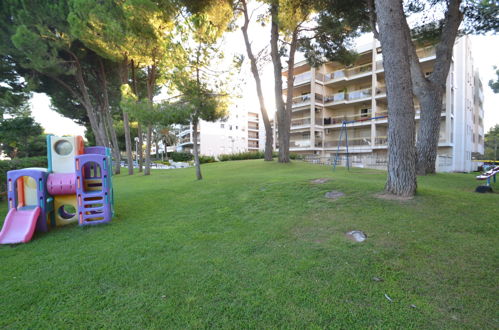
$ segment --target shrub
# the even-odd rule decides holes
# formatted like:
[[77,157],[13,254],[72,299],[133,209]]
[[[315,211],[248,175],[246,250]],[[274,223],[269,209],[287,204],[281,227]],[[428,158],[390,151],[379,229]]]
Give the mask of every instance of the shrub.
[[47,156],[40,156],[38,157],[21,158],[10,160],[4,160],[0,161],[0,192],[6,192],[6,182],[7,172],[12,170],[16,170],[25,168],[36,167],[47,168]]
[[294,153],[290,153],[289,156],[290,159],[295,160],[302,160],[303,158],[304,157],[300,154]]
[[264,157],[264,153],[259,151],[254,151],[256,152],[244,152],[231,154],[219,155],[218,157],[219,161],[230,161],[238,160],[259,159],[263,159]]
[[193,154],[186,152],[172,152],[171,155],[171,159],[176,162],[185,162],[189,161],[193,159]]
[[217,162],[216,161],[216,159],[212,156],[206,156],[200,155],[199,158],[200,164],[211,163]]

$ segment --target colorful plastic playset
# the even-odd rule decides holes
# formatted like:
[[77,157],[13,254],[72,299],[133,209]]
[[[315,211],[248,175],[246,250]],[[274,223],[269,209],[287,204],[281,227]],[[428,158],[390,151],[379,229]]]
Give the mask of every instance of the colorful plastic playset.
[[51,228],[76,223],[82,226],[109,222],[114,214],[114,208],[112,178],[112,161],[109,148],[103,147],[84,147],[84,142],[82,136],[70,137],[60,137],[49,135],[47,139],[48,168],[31,168],[9,171],[7,175],[7,189],[9,210],[0,234],[0,244],[8,244],[25,243],[30,241],[35,231],[47,232]]

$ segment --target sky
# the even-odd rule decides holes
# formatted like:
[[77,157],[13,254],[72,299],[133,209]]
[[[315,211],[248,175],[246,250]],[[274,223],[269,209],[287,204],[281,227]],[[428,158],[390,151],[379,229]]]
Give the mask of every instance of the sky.
[[[484,99],[484,125],[485,133],[492,127],[499,123],[499,94],[494,94],[488,85],[488,80],[497,79],[493,66],[499,66],[499,36],[472,36],[472,52],[475,66],[478,70],[483,83]],[[45,95],[35,93],[31,101],[32,115],[45,128],[45,132],[57,135],[84,135],[84,128],[76,124],[69,119],[63,117],[50,108],[50,99]],[[244,92],[237,100],[239,107],[247,110],[260,111],[253,78],[249,68],[249,62],[245,61],[240,73],[240,89]],[[262,82],[266,104],[270,116],[273,116],[273,110],[275,106],[273,71],[271,61],[264,66],[262,73]],[[247,58],[241,30],[237,30],[224,36],[223,45],[226,55],[229,60],[233,55],[242,54]],[[270,38],[267,27],[263,27],[258,24],[252,24],[250,28],[249,35],[254,38],[252,42],[253,52],[256,53],[268,45]],[[361,37],[360,44],[365,43],[366,37]],[[303,56],[298,55],[296,61],[303,60]],[[285,60],[282,66],[286,66]]]

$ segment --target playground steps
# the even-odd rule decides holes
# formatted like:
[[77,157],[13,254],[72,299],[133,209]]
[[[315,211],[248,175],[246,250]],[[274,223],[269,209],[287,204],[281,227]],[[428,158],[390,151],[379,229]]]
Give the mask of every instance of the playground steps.
[[[101,224],[99,223],[109,222],[112,216],[112,209],[110,195],[112,188],[110,183],[109,162],[109,157],[100,153],[94,154],[86,154],[75,157],[77,185],[76,191],[78,202],[78,220],[80,225]],[[95,149],[91,151],[99,151]]]

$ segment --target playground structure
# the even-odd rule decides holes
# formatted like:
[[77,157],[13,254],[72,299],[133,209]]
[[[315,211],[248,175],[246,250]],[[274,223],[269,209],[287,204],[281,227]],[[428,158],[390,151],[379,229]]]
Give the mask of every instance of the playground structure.
[[339,141],[338,142],[337,149],[333,163],[333,171],[335,170],[338,163],[339,156],[340,152],[340,148],[344,135],[346,150],[346,165],[348,170],[350,170],[350,159],[348,133],[348,129],[347,125],[350,124],[363,121],[368,121],[386,118],[389,117],[386,115],[381,115],[383,116],[379,116],[368,118],[364,118],[356,120],[346,121],[342,121],[342,125],[340,131]]
[[103,147],[85,147],[82,136],[70,137],[60,137],[49,135],[47,139],[47,152],[48,168],[31,168],[9,171],[7,175],[7,191],[9,211],[0,234],[0,244],[8,244],[25,243],[30,241],[35,231],[46,232],[51,228],[77,223],[81,226],[91,225],[109,222],[114,215],[114,206],[112,180],[112,161],[109,148]]
[[491,187],[491,178],[495,184],[496,182],[496,175],[499,174],[499,166],[493,166],[488,170],[480,175],[476,176],[476,179],[479,180],[486,180],[486,186],[484,186],[489,188],[488,191],[492,191],[490,185]]

